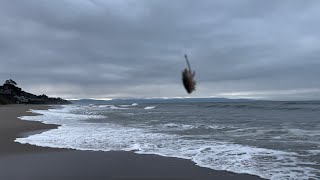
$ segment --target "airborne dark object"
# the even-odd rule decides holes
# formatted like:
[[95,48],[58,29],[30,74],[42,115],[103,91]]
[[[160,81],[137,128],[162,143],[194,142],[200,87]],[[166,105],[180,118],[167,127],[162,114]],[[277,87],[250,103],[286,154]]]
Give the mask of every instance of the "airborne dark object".
[[185,58],[188,66],[188,70],[186,67],[183,71],[182,74],[182,78],[183,84],[186,90],[189,94],[193,92],[195,89],[196,81],[194,79],[195,75],[195,71],[192,72],[188,59],[187,55],[185,55]]

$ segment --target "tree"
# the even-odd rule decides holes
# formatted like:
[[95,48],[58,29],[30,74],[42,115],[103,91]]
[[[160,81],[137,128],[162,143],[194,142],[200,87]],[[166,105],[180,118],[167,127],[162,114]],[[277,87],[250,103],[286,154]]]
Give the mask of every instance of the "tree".
[[4,84],[5,85],[11,85],[16,86],[17,84],[14,80],[10,79],[8,80],[6,80]]

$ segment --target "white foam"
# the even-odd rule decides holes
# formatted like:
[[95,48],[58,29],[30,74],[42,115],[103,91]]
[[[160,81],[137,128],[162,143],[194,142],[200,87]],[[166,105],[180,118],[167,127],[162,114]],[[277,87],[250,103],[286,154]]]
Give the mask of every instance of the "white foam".
[[297,136],[320,136],[320,132],[313,131],[309,130],[299,129],[288,129],[289,133],[290,133]]
[[169,123],[161,125],[161,126],[165,128],[178,129],[184,130],[185,129],[191,129],[196,127],[192,125],[183,124]]
[[129,106],[132,106],[130,105],[121,105],[117,106],[113,105],[100,105],[98,106],[89,106],[95,108],[97,108],[95,107],[106,109],[128,109]]
[[137,106],[139,104],[136,103],[134,103],[130,105],[119,105],[119,107],[128,107]]
[[126,107],[123,107],[111,106],[110,109],[120,109],[118,110],[125,109],[130,109]]
[[[34,116],[26,116],[18,117],[19,119],[33,121],[38,121],[49,124],[54,124],[63,125],[67,123],[71,124],[78,123],[79,123],[79,119],[80,120],[95,119],[99,119],[104,118],[104,116],[91,114],[85,112],[84,114],[74,114],[69,112],[72,110],[77,110],[77,107],[73,107],[69,106],[62,109],[58,109],[40,110],[30,110],[31,112],[39,114],[43,114],[42,115]],[[75,121],[76,118],[78,121]]]
[[[103,118],[96,115],[80,115],[72,114],[73,111],[78,111],[77,107],[68,106],[63,109],[58,109],[46,111],[31,111],[44,114],[40,116],[26,116],[21,119],[41,121],[63,125],[58,128],[24,138],[18,138],[14,141],[24,144],[31,144],[39,146],[62,148],[69,148],[81,150],[106,151],[117,150],[130,151],[134,150],[136,153],[147,154],[156,154],[164,156],[184,158],[194,161],[197,165],[218,170],[225,170],[240,173],[246,173],[256,175],[269,179],[306,179],[313,178],[317,179],[316,175],[317,171],[316,169],[298,166],[301,164],[311,163],[313,162],[306,162],[299,158],[298,154],[261,148],[240,145],[231,143],[208,140],[193,139],[191,140],[179,135],[171,134],[155,133],[145,129],[126,127],[110,123],[106,123],[102,125],[98,123],[85,123],[79,120],[94,118]],[[169,123],[164,126],[171,127],[186,127],[186,124],[177,124]]]
[[130,107],[132,105],[119,105],[119,107]]
[[318,150],[307,150],[307,152],[315,156],[318,155],[320,155],[320,149]]
[[157,106],[148,106],[143,109],[149,110],[147,109],[153,109]]
[[227,128],[225,126],[217,125],[209,125],[201,124],[199,125],[198,125],[194,128],[208,129],[209,130],[210,129],[215,130],[219,130]]

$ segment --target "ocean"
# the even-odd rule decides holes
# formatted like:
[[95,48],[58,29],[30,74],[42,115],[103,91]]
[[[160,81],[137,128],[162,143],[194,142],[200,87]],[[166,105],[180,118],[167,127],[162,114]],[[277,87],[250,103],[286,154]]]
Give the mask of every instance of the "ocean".
[[140,102],[133,100],[125,101],[105,101],[94,104],[87,103],[59,106],[48,110],[31,110],[32,112],[44,114],[39,116],[25,116],[20,118],[24,120],[39,121],[46,123],[63,125],[56,129],[50,130],[42,133],[16,139],[15,142],[32,144],[38,146],[98,151],[133,151],[139,154],[156,154],[161,156],[182,158],[191,160],[199,166],[219,170],[225,170],[237,173],[246,173],[259,176],[268,179],[320,179],[320,102],[283,102],[261,101],[237,102],[207,102],[185,101],[153,100]]

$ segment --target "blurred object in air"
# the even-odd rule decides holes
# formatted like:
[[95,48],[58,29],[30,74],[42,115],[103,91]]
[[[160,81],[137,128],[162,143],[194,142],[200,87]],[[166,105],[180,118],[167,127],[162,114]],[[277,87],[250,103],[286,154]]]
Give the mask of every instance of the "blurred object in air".
[[187,55],[185,53],[185,58],[188,66],[188,70],[186,67],[183,71],[182,74],[182,78],[183,84],[186,90],[189,94],[191,93],[193,93],[191,92],[195,90],[196,81],[194,79],[195,75],[195,71],[192,72],[188,59]]

